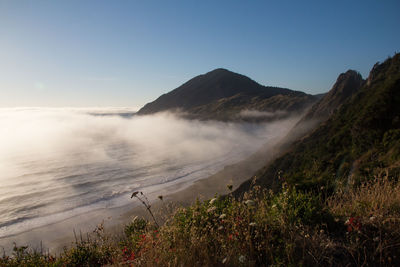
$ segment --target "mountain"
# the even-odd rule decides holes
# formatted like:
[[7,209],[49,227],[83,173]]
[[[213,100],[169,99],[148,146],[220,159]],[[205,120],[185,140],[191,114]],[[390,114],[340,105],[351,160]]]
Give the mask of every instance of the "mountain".
[[[203,188],[214,188],[216,192],[223,192],[226,188],[226,184],[232,184],[234,188],[246,181],[246,177],[249,177],[261,168],[281,155],[300,137],[309,132],[319,124],[327,120],[332,113],[336,110],[360,89],[361,85],[365,82],[359,73],[350,70],[345,73],[340,74],[335,83],[329,92],[321,95],[317,96],[320,100],[314,104],[311,108],[291,130],[287,136],[285,137],[276,145],[266,144],[255,153],[249,157],[237,163],[227,166],[222,170],[215,174],[205,179],[198,181],[191,186],[191,192],[202,192],[207,191]],[[212,197],[215,192],[208,196]],[[179,195],[174,197],[178,199]],[[274,100],[274,97],[269,98]]]
[[304,112],[309,106],[317,101],[318,97],[284,88],[273,87],[269,87],[261,85],[246,76],[232,72],[228,70],[220,68],[194,78],[168,93],[162,95],[154,101],[145,105],[138,113],[140,115],[152,114],[164,111],[178,111],[188,118],[203,119],[234,120],[250,120],[271,119],[285,117],[291,112]]
[[[395,177],[400,175],[400,54],[396,54],[393,58],[389,58],[384,62],[373,67],[366,82],[362,81],[359,75],[352,71],[338,78],[339,85],[333,88],[337,92],[345,90],[349,92],[349,96],[327,120],[310,133],[293,144],[287,152],[260,170],[253,176],[257,184],[268,187],[277,187],[283,180],[300,188],[315,189],[324,186],[334,189],[339,184],[355,184],[374,177]],[[335,101],[322,100],[309,111],[316,116],[316,111],[321,106],[329,107]],[[251,181],[247,181],[238,188],[235,194],[241,194],[249,189]],[[339,86],[340,82],[346,78],[354,87]],[[334,90],[326,95],[334,98]],[[360,89],[355,88],[361,84]]]
[[358,91],[365,81],[363,80],[361,75],[357,72],[353,70],[348,70],[347,72],[343,73],[338,76],[337,80],[332,88],[328,93],[324,95],[322,99],[312,107],[299,123],[309,120],[315,120],[322,121],[326,119],[337,109],[351,96]]
[[[339,75],[335,83],[329,92],[321,96],[321,99],[312,106],[308,111],[296,124],[287,135],[279,144],[280,146],[288,146],[294,141],[308,133],[312,129],[316,127],[321,123],[327,120],[337,109],[357,92],[365,82],[360,74],[353,70],[348,70],[348,71]],[[282,150],[282,147],[279,149]]]

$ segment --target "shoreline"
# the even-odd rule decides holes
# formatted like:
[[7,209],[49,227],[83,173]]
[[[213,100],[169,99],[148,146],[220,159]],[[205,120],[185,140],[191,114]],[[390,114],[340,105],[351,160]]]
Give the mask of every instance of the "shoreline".
[[[134,216],[142,216],[147,218],[148,215],[145,209],[138,201],[132,200],[133,203],[118,207],[98,209],[87,213],[78,215],[56,222],[42,226],[10,236],[0,238],[0,249],[4,249],[5,254],[11,254],[15,242],[19,246],[28,246],[33,249],[48,251],[51,253],[60,253],[66,247],[70,247],[75,241],[75,233],[79,240],[81,234],[83,239],[96,228],[99,224],[103,223],[107,234],[111,234],[117,236],[122,234],[124,225],[130,221]],[[214,197],[217,194],[227,194],[230,192],[227,187],[228,183],[232,185],[234,190],[242,183],[247,180],[259,169],[266,163],[273,158],[275,154],[270,146],[264,146],[254,154],[247,158],[236,163],[226,166],[221,170],[210,176],[192,181],[178,181],[159,189],[145,194],[151,203],[153,212],[160,218],[160,214],[165,213],[165,208],[169,205],[177,207],[184,207],[194,203],[195,199],[204,200]],[[163,195],[163,201],[158,200],[158,195]]]

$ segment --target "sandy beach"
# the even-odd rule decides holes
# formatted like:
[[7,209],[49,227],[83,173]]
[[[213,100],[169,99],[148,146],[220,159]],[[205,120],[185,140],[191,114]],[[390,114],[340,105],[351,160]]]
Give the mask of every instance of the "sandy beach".
[[[113,236],[117,236],[122,233],[124,225],[137,216],[142,216],[147,217],[148,215],[144,207],[136,200],[132,198],[132,203],[123,207],[103,209],[96,210],[55,223],[33,229],[16,235],[5,237],[0,240],[0,250],[2,247],[7,254],[11,252],[15,242],[19,246],[24,246],[28,245],[34,249],[48,251],[55,253],[61,252],[63,248],[73,245],[75,239],[86,238],[87,234],[92,232],[99,224],[103,223],[107,234]],[[234,189],[238,187],[241,183],[248,179],[269,160],[275,156],[270,152],[270,148],[264,147],[248,158],[235,164],[230,165],[210,176],[190,183],[184,181],[176,182],[170,185],[165,186],[154,192],[146,195],[152,204],[152,208],[157,217],[161,221],[162,214],[172,211],[168,207],[180,207],[192,204],[197,198],[203,200],[211,198],[216,194],[225,194],[229,193],[227,185],[232,184]],[[163,202],[158,199],[159,195],[163,195]],[[127,198],[131,197],[127,194]]]

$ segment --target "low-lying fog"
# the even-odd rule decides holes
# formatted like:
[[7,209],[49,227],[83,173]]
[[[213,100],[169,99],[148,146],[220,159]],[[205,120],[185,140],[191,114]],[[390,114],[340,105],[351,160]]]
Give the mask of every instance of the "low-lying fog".
[[134,116],[131,110],[99,109],[68,109],[23,108],[19,109],[0,109],[0,238],[20,233],[36,227],[63,220],[73,216],[97,209],[123,206],[130,202],[130,193],[138,189],[148,192],[153,192],[167,185],[177,186],[188,185],[196,179],[207,177],[221,169],[226,165],[234,163],[252,154],[265,143],[271,142],[284,135],[297,120],[292,119],[266,124],[238,124],[232,123],[188,121],[167,113],[150,116]]

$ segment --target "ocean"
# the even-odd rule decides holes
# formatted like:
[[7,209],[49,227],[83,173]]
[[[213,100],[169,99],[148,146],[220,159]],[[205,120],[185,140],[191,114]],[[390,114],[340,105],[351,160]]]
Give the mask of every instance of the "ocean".
[[182,119],[172,114],[166,113],[149,116],[136,116],[133,109],[100,108],[96,109],[86,108],[5,108],[0,111],[0,239],[11,236],[95,210],[121,207],[132,202],[130,196],[132,192],[139,190],[149,194],[155,194],[163,188],[182,188],[191,184],[196,180],[210,176],[224,167],[247,157],[259,149],[262,145],[282,135],[294,122],[289,120],[266,124],[231,123],[211,121],[205,122]]

